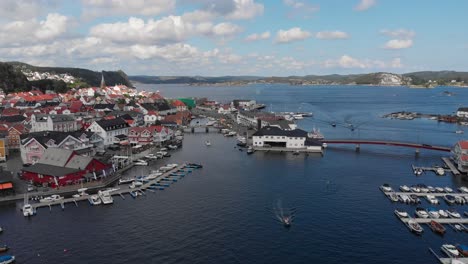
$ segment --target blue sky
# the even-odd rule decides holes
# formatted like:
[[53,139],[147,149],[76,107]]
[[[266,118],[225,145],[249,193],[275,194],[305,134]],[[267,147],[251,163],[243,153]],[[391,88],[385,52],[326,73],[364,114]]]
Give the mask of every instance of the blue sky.
[[2,0],[0,4],[0,55],[5,62],[15,60],[43,66],[69,66],[89,68],[95,70],[112,70],[121,69],[129,74],[166,75],[245,75],[280,76],[291,75],[360,73],[382,71],[399,73],[426,70],[452,70],[465,71],[467,67],[468,35],[465,30],[467,1],[415,0],[277,0],[271,1],[249,0],[134,0],[130,1],[100,0],[61,1],[57,0]]

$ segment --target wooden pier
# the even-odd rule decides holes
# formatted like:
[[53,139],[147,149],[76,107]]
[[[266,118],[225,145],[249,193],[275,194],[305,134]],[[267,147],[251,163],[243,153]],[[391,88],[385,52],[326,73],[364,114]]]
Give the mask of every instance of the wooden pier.
[[459,175],[461,174],[455,166],[450,159],[451,158],[445,157],[443,157],[441,158],[450,170],[451,171],[453,175]]
[[[174,183],[183,176],[171,176],[170,174],[174,173],[185,168],[187,166],[184,164],[176,167],[166,172],[159,176],[154,179],[145,181],[142,186],[134,188],[129,188],[130,184],[122,185],[109,193],[112,196],[119,196],[123,199],[125,199],[125,194],[129,194],[131,192],[137,191],[146,196],[145,189],[155,193],[155,190],[164,190],[165,187],[169,187],[170,183]],[[60,205],[63,211],[65,209],[65,205],[72,203],[76,206],[78,206],[78,202],[83,201],[88,201],[88,198],[92,195],[85,195],[85,196],[66,198],[59,200],[51,202],[45,202],[31,203],[33,210],[37,212],[37,209],[43,207],[49,207],[49,210],[52,210],[52,206]]]
[[467,197],[468,197],[468,193],[450,192],[452,193],[446,192],[441,193],[433,192],[429,192],[425,193],[419,192],[420,193],[412,192],[397,192],[399,191],[385,192],[383,191],[386,196],[389,196],[390,194],[403,195],[415,195],[419,197],[426,197],[427,195],[431,195],[437,197],[442,197],[446,195],[451,195],[455,197],[459,196],[464,198]]
[[[418,166],[412,165],[412,170],[414,171],[419,169],[425,171],[423,172],[430,171],[431,171],[437,174],[436,172],[439,167],[428,167]],[[444,169],[445,172],[451,172],[451,170],[449,169]],[[442,176],[444,175],[439,175]]]

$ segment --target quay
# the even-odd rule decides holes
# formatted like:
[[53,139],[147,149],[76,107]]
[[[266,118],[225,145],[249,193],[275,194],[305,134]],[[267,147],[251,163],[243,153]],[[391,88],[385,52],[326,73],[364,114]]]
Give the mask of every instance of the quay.
[[461,174],[449,158],[445,157],[442,157],[442,159],[447,166],[454,175],[459,175]]
[[[121,188],[116,189],[110,192],[110,196],[119,196],[123,199],[125,199],[125,194],[129,194],[132,192],[139,192],[145,196],[145,190],[149,190],[153,192],[156,190],[164,190],[165,188],[170,186],[169,183],[174,183],[179,179],[183,177],[181,176],[178,177],[170,175],[174,173],[187,167],[185,163],[174,168],[151,180],[145,181],[142,186],[134,188],[129,188],[129,185],[121,185]],[[65,204],[73,203],[76,206],[78,206],[78,202],[83,201],[88,201],[88,198],[92,195],[83,195],[85,196],[66,198],[57,201],[49,202],[44,202],[30,203],[36,213],[38,208],[47,207],[51,210],[53,206],[60,205],[63,211],[65,208]]]

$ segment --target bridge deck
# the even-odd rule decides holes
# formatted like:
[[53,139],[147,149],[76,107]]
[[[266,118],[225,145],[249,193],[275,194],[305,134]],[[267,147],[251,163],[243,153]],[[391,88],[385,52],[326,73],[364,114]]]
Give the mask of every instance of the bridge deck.
[[369,140],[349,139],[326,139],[322,140],[323,143],[332,144],[354,144],[358,145],[362,144],[377,145],[395,146],[400,147],[407,147],[421,149],[425,149],[441,151],[450,152],[451,148],[450,147],[442,146],[436,146],[432,145],[415,143],[407,142],[392,141],[378,140]]

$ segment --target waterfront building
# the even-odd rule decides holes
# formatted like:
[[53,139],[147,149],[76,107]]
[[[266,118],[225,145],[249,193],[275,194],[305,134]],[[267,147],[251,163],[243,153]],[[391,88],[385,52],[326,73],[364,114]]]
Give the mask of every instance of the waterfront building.
[[108,176],[113,173],[113,169],[111,165],[102,162],[92,157],[78,155],[74,150],[55,148],[49,148],[37,163],[28,167],[24,167],[22,170],[22,178],[33,183],[33,184],[46,186],[55,187],[80,183],[84,181],[95,179]]
[[32,114],[30,122],[31,126],[31,132],[48,131],[59,131],[63,132],[76,131],[82,129],[78,125],[77,121],[73,115],[57,114],[58,115],[50,114],[52,115],[42,114]]
[[468,141],[464,140],[457,142],[455,146],[453,147],[452,152],[454,156],[454,161],[456,162],[458,170],[463,173],[467,173],[468,171]]
[[20,142],[20,152],[23,163],[33,164],[39,161],[48,148],[59,148],[72,150],[81,155],[91,156],[95,155],[97,151],[104,148],[103,139],[97,133],[91,132],[80,132],[82,131],[70,132],[45,131],[41,132],[34,132],[24,136]]
[[253,134],[253,147],[262,148],[274,148],[288,150],[286,149],[296,150],[300,150],[300,149],[312,152],[322,152],[322,147],[321,143],[314,139],[310,137],[306,131],[299,129],[290,130],[286,130],[276,127],[267,126],[262,128]]
[[118,117],[113,119],[105,120],[107,119],[102,119],[98,121],[94,121],[88,128],[88,130],[96,133],[103,138],[104,146],[108,146],[121,141],[118,136],[122,135],[126,136],[128,135],[129,127],[128,123],[122,118]]
[[130,144],[135,145],[145,145],[149,144],[153,142],[153,136],[150,127],[133,127],[129,129],[128,138]]
[[258,111],[239,111],[237,115],[237,120],[236,118],[237,123],[244,126],[253,127],[257,127],[259,120],[261,121],[261,127],[272,126],[287,130],[293,130],[297,128],[297,125],[292,121],[284,120],[284,118],[275,115],[271,113]]
[[231,104],[232,107],[236,109],[254,109],[252,108],[256,105],[256,101],[254,100],[233,100]]

